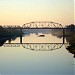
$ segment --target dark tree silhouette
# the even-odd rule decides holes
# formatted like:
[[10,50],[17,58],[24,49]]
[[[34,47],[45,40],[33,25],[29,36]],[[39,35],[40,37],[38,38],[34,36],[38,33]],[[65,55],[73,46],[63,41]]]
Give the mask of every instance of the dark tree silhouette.
[[[6,42],[7,38],[8,40],[11,39],[13,40],[13,36],[14,38],[15,39],[21,35],[21,30],[19,29],[15,29],[17,28],[21,28],[19,26],[15,28],[16,27],[11,28],[9,25],[9,28],[3,28],[0,24],[0,46],[1,46]],[[22,34],[23,36],[23,33]]]
[[75,25],[73,24],[67,26],[65,27],[70,29],[66,30],[66,32],[71,36],[67,37],[66,38],[67,42],[69,42],[69,45],[71,45],[66,48],[70,53],[74,54],[74,59],[75,57]]

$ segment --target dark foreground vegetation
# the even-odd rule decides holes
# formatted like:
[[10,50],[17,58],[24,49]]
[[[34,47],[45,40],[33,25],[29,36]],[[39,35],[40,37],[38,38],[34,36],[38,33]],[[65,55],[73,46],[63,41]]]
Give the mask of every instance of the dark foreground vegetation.
[[71,53],[74,54],[74,59],[75,57],[75,25],[71,24],[71,25],[65,27],[70,28],[72,29],[65,30],[67,31],[65,32],[71,36],[67,37],[66,38],[67,42],[69,42],[69,47],[68,45],[66,49]]
[[5,40],[10,40],[10,39],[14,40],[15,39],[21,35],[21,32],[20,27],[14,28],[16,27],[10,28],[12,27],[4,28],[1,26],[0,27],[0,46],[1,46],[7,41]]
[[67,28],[65,30],[65,34],[63,36],[63,30],[62,29],[58,29],[54,30],[54,28],[51,32],[52,35],[57,37],[58,38],[62,38],[64,36],[67,42],[68,44],[69,42],[69,46],[66,47],[66,48],[70,53],[74,54],[74,59],[75,57],[75,25],[73,24],[69,25],[68,25],[64,28]]

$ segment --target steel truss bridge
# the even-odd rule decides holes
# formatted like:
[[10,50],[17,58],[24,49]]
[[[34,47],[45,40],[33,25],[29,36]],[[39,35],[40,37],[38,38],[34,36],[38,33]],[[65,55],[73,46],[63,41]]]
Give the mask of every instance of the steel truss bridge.
[[[11,31],[11,29],[15,30],[13,29],[19,29],[21,33],[20,34],[20,43],[12,43],[8,42],[10,43],[6,43],[2,46],[7,47],[20,47],[22,45],[24,48],[36,51],[49,51],[61,48],[65,42],[64,39],[64,34],[65,34],[63,26],[61,24],[49,21],[34,21],[36,22],[32,22],[24,24],[22,27],[17,25],[14,26],[10,25],[9,26],[7,25],[3,26],[4,29],[7,29]],[[23,43],[22,40],[22,35],[23,29],[62,29],[63,31],[63,42],[61,43]]]

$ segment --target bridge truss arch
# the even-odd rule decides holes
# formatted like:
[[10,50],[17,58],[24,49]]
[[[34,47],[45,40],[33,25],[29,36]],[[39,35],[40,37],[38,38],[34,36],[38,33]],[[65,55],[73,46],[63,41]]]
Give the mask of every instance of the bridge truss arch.
[[61,24],[49,21],[36,21],[28,23],[27,23],[22,26],[22,28],[63,28],[63,26]]

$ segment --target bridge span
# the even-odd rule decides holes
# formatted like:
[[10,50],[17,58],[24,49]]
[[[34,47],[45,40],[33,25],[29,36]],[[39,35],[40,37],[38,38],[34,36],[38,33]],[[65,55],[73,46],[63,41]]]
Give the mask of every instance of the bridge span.
[[[21,26],[18,26],[14,25],[16,26],[8,25],[10,26],[7,25],[3,26],[3,28],[11,30],[11,29],[15,30],[13,29],[19,29],[21,33],[20,34],[20,43],[6,43],[2,46],[7,47],[20,47],[21,44],[24,48],[36,51],[49,51],[61,48],[63,45],[64,43],[65,45],[65,36],[64,38],[65,32],[65,28],[63,28],[63,26],[61,24],[49,21],[34,21],[36,22],[32,22],[24,24],[21,28]],[[62,29],[63,31],[63,42],[61,43],[23,43],[22,40],[22,36],[23,30],[25,30],[26,29]]]

